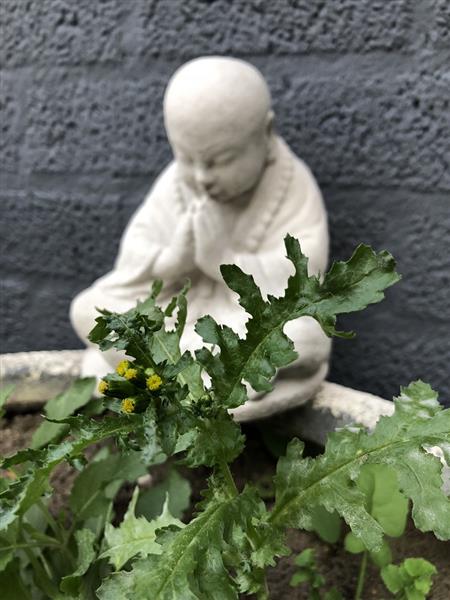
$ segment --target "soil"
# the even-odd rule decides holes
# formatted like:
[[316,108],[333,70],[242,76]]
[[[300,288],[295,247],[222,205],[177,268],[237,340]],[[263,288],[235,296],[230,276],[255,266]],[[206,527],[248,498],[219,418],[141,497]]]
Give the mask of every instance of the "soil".
[[[324,543],[313,533],[290,530],[288,534],[288,544],[294,553],[289,557],[283,557],[268,573],[270,596],[274,600],[309,600],[308,588],[301,586],[292,589],[288,584],[296,569],[293,563],[294,556],[306,548],[314,548],[320,571],[330,587],[336,586],[347,600],[353,599],[361,557],[357,555],[352,555],[344,551],[342,543],[331,545]],[[390,540],[395,563],[407,557],[423,557],[435,565],[439,573],[434,578],[429,600],[450,600],[450,542],[438,541],[433,535],[418,532],[410,521],[405,534],[401,539]],[[266,500],[270,504],[272,497],[271,478],[275,471],[276,459],[264,442],[260,430],[253,426],[245,426],[244,431],[247,437],[246,450],[231,467],[238,486],[242,488],[245,482],[252,481],[265,491]],[[0,422],[0,455],[8,455],[26,446],[29,442],[33,432],[43,418],[39,414],[15,415]],[[67,465],[61,465],[52,478],[54,490],[51,509],[56,514],[66,503],[76,471]],[[376,568],[369,564],[363,595],[363,600],[387,600],[391,597],[381,581]],[[192,506],[185,516],[185,520],[189,520],[195,505],[200,499],[209,473],[208,469],[198,469],[194,471],[181,467],[179,472],[190,480],[192,488]],[[119,493],[118,515],[122,514],[129,498],[129,486]],[[152,471],[152,480],[156,482],[164,477],[164,468],[159,467]],[[310,455],[315,455],[320,449],[309,445],[306,449]]]

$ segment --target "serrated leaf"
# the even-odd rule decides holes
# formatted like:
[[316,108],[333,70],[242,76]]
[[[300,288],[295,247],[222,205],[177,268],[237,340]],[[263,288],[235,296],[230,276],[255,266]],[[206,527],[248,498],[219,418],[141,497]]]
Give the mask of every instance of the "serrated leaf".
[[277,493],[272,522],[278,525],[312,529],[312,507],[320,504],[330,511],[336,510],[346,521],[369,550],[376,551],[381,547],[383,529],[374,517],[366,510],[364,494],[354,485],[364,464],[373,463],[387,465],[393,469],[397,475],[399,487],[403,494],[413,502],[412,515],[417,528],[423,531],[433,531],[439,539],[450,539],[450,500],[442,491],[441,465],[439,460],[425,451],[424,446],[450,442],[450,410],[444,410],[437,401],[437,394],[427,385],[419,381],[402,390],[400,397],[395,400],[395,412],[393,416],[381,418],[372,433],[360,427],[348,427],[330,435],[323,455],[314,459],[302,457],[303,445],[297,441],[290,443],[286,457],[280,459],[277,474]]
[[131,571],[114,575],[103,583],[97,594],[101,600],[110,600],[114,598],[141,600],[147,599],[149,590],[152,590],[152,600],[203,600],[208,597],[217,600],[238,600],[237,586],[227,568],[224,556],[237,533],[233,525],[237,523],[243,525],[242,529],[246,530],[245,521],[259,514],[261,510],[260,501],[256,499],[253,489],[248,489],[236,497],[230,497],[213,495],[207,502],[204,510],[183,529],[179,531],[164,531],[157,541],[163,546],[163,554],[150,556],[134,563]]
[[198,421],[196,435],[191,445],[188,449],[186,457],[186,462],[192,467],[203,465],[208,466],[214,466],[219,460],[230,462],[236,458],[242,451],[244,443],[244,437],[241,433],[241,429],[226,412],[222,412],[213,419],[204,419]]
[[109,557],[111,563],[117,571],[129,560],[138,555],[144,558],[150,554],[161,554],[162,550],[161,546],[156,540],[158,530],[171,526],[179,528],[183,528],[183,523],[171,515],[168,509],[168,502],[164,503],[163,511],[157,519],[149,521],[144,517],[135,517],[135,508],[140,488],[136,487],[124,518],[119,527],[115,528],[111,525],[107,524],[105,530],[105,539],[108,547],[106,551],[102,553],[101,558]]
[[87,571],[97,555],[94,547],[95,535],[90,529],[80,529],[75,532],[75,538],[77,546],[77,568],[72,574],[64,577],[61,581],[60,587],[61,591],[74,595],[78,593],[80,588],[81,578]]
[[277,298],[271,296],[265,301],[252,276],[245,273],[236,265],[221,265],[221,272],[227,286],[239,295],[239,303],[250,316],[246,326],[246,337],[242,340],[230,327],[218,325],[210,315],[197,321],[196,330],[206,343],[216,345],[221,350],[216,355],[205,347],[197,351],[195,355],[211,377],[211,385],[218,402],[224,407],[233,408],[243,404],[247,398],[244,381],[249,383],[254,390],[264,392],[272,389],[271,381],[277,369],[286,366],[297,357],[292,341],[283,333],[283,327],[289,321],[304,316],[310,316],[317,320],[328,335],[349,335],[336,332],[334,327],[337,315],[361,310],[370,304],[379,302],[384,296],[382,291],[399,280],[392,256],[386,252],[376,253],[366,246],[359,246],[348,261],[334,263],[321,282],[317,276],[308,277],[306,256],[302,254],[298,240],[288,235],[285,240],[287,258],[294,264],[295,274],[290,277],[283,297]]
[[158,364],[164,361],[174,364],[180,359],[181,355],[179,346],[181,337],[185,326],[187,315],[187,306],[186,295],[190,286],[189,281],[183,288],[179,294],[173,297],[165,312],[165,316],[171,316],[174,310],[177,309],[177,319],[172,330],[168,330],[163,326],[151,337],[151,347],[154,361]]
[[[151,295],[143,302],[138,303],[136,307],[124,313],[116,313],[104,310],[96,320],[96,325],[88,336],[91,341],[99,345],[101,350],[107,350],[112,347],[121,350],[125,350],[128,356],[135,358],[140,365],[145,368],[151,367],[164,377],[176,377],[180,385],[186,385],[192,398],[200,397],[204,392],[204,388],[200,373],[200,368],[189,353],[181,355],[179,345],[186,321],[187,311],[186,294],[190,285],[189,280],[178,295],[174,296],[164,312],[156,303],[157,297],[162,287],[162,283],[158,280],[153,286]],[[165,318],[171,316],[176,308],[177,316],[174,326],[168,330],[165,323]],[[111,375],[106,379],[110,381]]]
[[92,342],[98,344],[100,349],[104,351],[113,347],[119,350],[124,350],[128,356],[135,358],[143,367],[155,367],[155,362],[152,357],[149,337],[143,332],[152,331],[157,331],[162,327],[164,320],[164,313],[155,303],[155,299],[152,294],[147,300],[139,304],[134,308],[124,313],[114,313],[106,310],[102,311],[100,316],[96,318],[96,325],[88,335],[88,339]]
[[226,542],[226,550],[223,554],[227,568],[232,570],[239,592],[249,594],[259,594],[265,591],[265,576],[266,568],[275,566],[275,558],[281,556],[290,554],[290,550],[286,547],[284,532],[272,527],[268,522],[269,515],[264,504],[260,499],[255,488],[248,486],[240,498],[240,510],[238,519],[234,522]]
[[143,456],[146,464],[151,464],[154,460],[156,461],[160,456],[164,461],[164,454],[162,450],[158,434],[156,408],[150,404],[143,415],[143,442],[141,445]]
[[[47,417],[54,420],[60,420],[73,414],[80,408],[86,405],[92,397],[95,385],[95,378],[85,378],[76,380],[66,391],[58,395],[47,402],[44,408],[44,412]],[[56,438],[64,434],[68,429],[67,425],[44,421],[36,430],[33,435],[30,447],[37,449],[52,441]]]

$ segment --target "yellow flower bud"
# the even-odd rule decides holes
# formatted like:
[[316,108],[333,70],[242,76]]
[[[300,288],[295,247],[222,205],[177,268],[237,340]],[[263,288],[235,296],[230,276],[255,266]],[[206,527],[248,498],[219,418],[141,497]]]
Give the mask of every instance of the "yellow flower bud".
[[149,390],[154,391],[159,389],[162,384],[162,380],[160,376],[156,374],[152,375],[146,379],[146,385]]
[[109,385],[106,381],[102,380],[101,379],[98,385],[98,391],[102,394],[103,394],[109,389]]
[[136,401],[132,398],[126,398],[122,400],[121,405],[121,410],[126,413],[133,413],[135,409]]
[[138,373],[138,370],[133,368],[129,368],[125,371],[124,376],[127,380],[131,380],[137,377]]
[[120,376],[124,376],[125,373],[128,368],[129,368],[130,364],[128,360],[123,360],[117,365],[116,370],[116,371]]

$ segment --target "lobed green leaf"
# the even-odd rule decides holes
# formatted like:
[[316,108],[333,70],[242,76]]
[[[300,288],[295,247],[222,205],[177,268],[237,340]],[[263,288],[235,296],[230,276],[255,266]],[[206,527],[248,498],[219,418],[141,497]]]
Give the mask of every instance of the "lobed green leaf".
[[119,527],[115,528],[111,524],[107,524],[105,530],[105,537],[107,548],[99,558],[108,558],[117,571],[132,558],[138,555],[144,558],[150,554],[161,554],[162,548],[156,540],[158,530],[171,526],[182,528],[183,524],[171,515],[168,509],[168,500],[164,505],[162,513],[156,519],[149,521],[144,517],[135,517],[135,508],[140,488],[136,487],[124,518]]
[[[134,562],[132,571],[115,574],[105,581],[97,592],[101,600],[117,598],[139,600],[148,599],[148,591],[152,589],[152,600],[200,600],[206,598],[221,600],[237,600],[239,590],[244,591],[250,587],[257,591],[262,584],[257,579],[265,565],[273,562],[274,553],[284,551],[264,527],[259,531],[257,523],[258,517],[263,520],[264,507],[250,487],[238,496],[226,496],[217,491],[206,500],[205,509],[182,530],[165,530],[156,540],[162,547],[162,554],[149,556],[145,559]],[[250,524],[256,529],[251,545],[247,537]]]
[[250,316],[246,326],[246,336],[243,340],[228,326],[217,324],[211,316],[205,316],[197,322],[196,330],[206,343],[216,345],[221,351],[215,354],[205,347],[196,352],[196,357],[211,377],[212,388],[219,404],[227,408],[234,408],[244,403],[247,397],[244,381],[249,383],[254,390],[264,392],[272,390],[271,381],[277,370],[291,363],[297,356],[292,342],[283,332],[283,327],[289,321],[307,315],[317,320],[328,335],[348,336],[353,334],[338,333],[334,327],[337,315],[361,310],[370,304],[378,302],[384,297],[383,291],[400,279],[395,270],[395,261],[388,252],[375,253],[367,246],[359,246],[348,262],[335,262],[322,281],[316,276],[308,277],[307,267],[308,261],[301,251],[299,241],[288,235],[285,240],[287,256],[294,266],[295,274],[290,277],[283,297],[269,296],[265,301],[252,276],[246,274],[236,265],[221,265],[221,272],[226,284],[239,295],[239,303]]
[[387,465],[396,471],[400,491],[413,502],[412,515],[417,528],[423,531],[433,531],[439,539],[450,539],[450,500],[442,490],[442,468],[439,460],[425,451],[425,447],[450,443],[450,410],[444,410],[437,401],[437,395],[428,385],[418,381],[401,391],[400,397],[395,400],[395,412],[393,416],[381,418],[372,433],[360,427],[348,427],[330,435],[323,455],[316,458],[303,458],[303,444],[296,440],[289,445],[287,456],[279,461],[276,482],[277,490],[276,503],[272,516],[272,523],[280,526],[313,529],[313,506],[322,505],[329,511],[337,511],[369,550],[376,551],[381,548],[383,527],[367,510],[364,494],[355,484],[363,465],[373,463]]

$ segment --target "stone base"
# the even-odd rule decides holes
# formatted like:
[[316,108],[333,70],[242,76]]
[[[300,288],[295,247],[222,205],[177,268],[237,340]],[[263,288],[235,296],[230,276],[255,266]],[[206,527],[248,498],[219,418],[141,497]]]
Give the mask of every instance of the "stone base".
[[[325,374],[319,371],[309,378],[305,379],[300,385],[293,380],[280,380],[273,391],[259,399],[251,400],[233,411],[237,421],[244,422],[272,417],[274,426],[297,435],[323,443],[325,432],[351,422],[359,422],[371,428],[381,414],[389,414],[393,408],[392,403],[372,395],[328,382],[320,383]],[[80,376],[84,350],[67,350],[65,351],[47,351],[4,354],[0,356],[0,375],[2,387],[11,383],[16,386],[7,404],[9,410],[19,412],[38,408],[51,398],[65,390],[73,380]],[[313,394],[313,399],[308,402]]]
[[318,391],[310,402],[301,407],[297,407],[284,414],[276,415],[271,421],[274,430],[280,434],[290,437],[294,436],[323,445],[325,443],[327,434],[337,428],[353,423],[357,423],[372,429],[381,415],[391,415],[394,410],[394,404],[377,396],[329,382],[323,382]]

